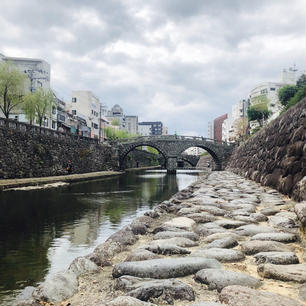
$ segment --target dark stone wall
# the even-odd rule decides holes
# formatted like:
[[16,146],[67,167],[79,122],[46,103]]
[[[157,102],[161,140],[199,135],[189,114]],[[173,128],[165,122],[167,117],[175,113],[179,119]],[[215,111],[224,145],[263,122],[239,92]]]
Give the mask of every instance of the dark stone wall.
[[142,150],[134,149],[136,150],[131,151],[125,158],[123,166],[123,169],[132,168],[137,168],[138,163],[138,167],[142,167],[155,166],[159,165],[158,156],[158,155]]
[[303,100],[273,121],[263,129],[257,133],[246,142],[235,149],[228,164],[229,169],[239,174],[256,181],[263,185],[272,187],[283,193],[292,197],[298,201],[306,199],[305,185],[306,183],[306,145],[305,141],[306,129],[306,99]]
[[[72,163],[72,173],[82,173],[109,170],[119,170],[119,165],[118,152],[109,146],[98,144],[92,140],[71,135],[66,135],[56,132],[47,132],[46,129],[42,129],[43,135],[36,131],[31,131],[29,127],[23,124],[21,125],[26,128],[23,131],[19,129],[14,129],[4,126],[0,126],[0,179],[11,178],[40,177],[61,175],[66,174],[66,165],[69,159]],[[50,133],[50,135],[45,134]]]

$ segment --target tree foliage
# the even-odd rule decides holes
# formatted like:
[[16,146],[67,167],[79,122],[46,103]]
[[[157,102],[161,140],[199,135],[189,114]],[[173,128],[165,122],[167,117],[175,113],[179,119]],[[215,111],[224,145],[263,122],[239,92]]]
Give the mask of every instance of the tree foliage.
[[248,119],[249,121],[253,121],[255,120],[259,123],[260,127],[262,127],[265,120],[267,120],[272,113],[272,112],[268,110],[268,108],[267,103],[260,103],[250,106],[247,111]]
[[152,147],[147,146],[147,151],[153,154],[159,155],[157,154],[159,154],[158,150]]
[[111,121],[111,125],[115,126],[119,126],[120,124],[119,120],[118,119],[114,119]]
[[[283,108],[282,113],[289,109],[289,108],[293,106],[303,99],[306,95],[306,77],[304,73],[303,75],[301,75],[296,84],[296,86],[292,86],[295,88],[295,94],[289,99],[285,105],[284,110]],[[280,91],[284,88],[287,86],[285,86],[281,88]]]
[[17,67],[10,62],[2,62],[0,65],[0,108],[6,118],[9,118],[11,111],[15,108],[20,107],[23,102],[22,97],[24,93],[24,85],[26,76],[17,69]]
[[39,125],[40,126],[42,126],[42,124],[46,116],[51,116],[51,111],[54,100],[53,94],[51,90],[43,90],[42,88],[38,88],[34,93],[31,93],[25,96],[24,99],[23,111],[24,111],[27,118],[32,123],[36,118]]
[[[236,135],[235,135],[237,139],[235,140],[242,140],[246,139],[247,135],[248,127],[248,119],[244,117],[243,117],[235,120],[233,124],[234,130]],[[253,119],[256,120],[258,119]]]
[[286,106],[291,98],[294,96],[298,89],[297,86],[293,85],[285,85],[285,86],[281,88],[278,92],[278,96],[279,100],[280,101],[282,105]]
[[110,140],[122,139],[134,137],[136,135],[133,135],[129,133],[125,130],[119,130],[109,127],[105,127],[104,130],[107,137]]

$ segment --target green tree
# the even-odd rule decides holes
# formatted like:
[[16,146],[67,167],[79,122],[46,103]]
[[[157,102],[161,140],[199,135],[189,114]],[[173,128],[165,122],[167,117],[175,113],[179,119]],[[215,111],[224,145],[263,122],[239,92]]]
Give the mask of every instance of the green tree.
[[303,99],[306,95],[306,84],[301,87],[300,87],[294,96],[294,97],[291,98],[283,110],[282,113],[284,112],[296,104]]
[[104,130],[106,135],[109,140],[122,139],[134,137],[136,135],[133,135],[129,133],[125,130],[119,130],[109,127],[105,127]]
[[152,147],[149,147],[148,145],[147,150],[147,151],[153,154],[159,155],[157,154],[159,154],[158,150]]
[[295,95],[298,89],[298,87],[294,85],[285,85],[278,91],[278,95],[279,101],[280,101],[282,105],[286,106],[291,98]]
[[4,62],[0,64],[0,108],[6,118],[9,118],[11,111],[15,108],[20,107],[23,102],[22,97],[24,93],[24,84],[26,76],[17,69],[15,65],[10,62]]
[[34,121],[36,116],[36,109],[35,107],[36,103],[37,95],[31,93],[24,96],[24,102],[22,106],[23,111],[26,117],[30,122],[30,124],[33,124]]
[[261,128],[263,126],[264,120],[267,120],[272,113],[272,112],[268,110],[268,108],[267,103],[259,103],[252,106],[247,110],[248,120],[251,121],[257,120]]
[[115,126],[119,126],[120,124],[118,119],[114,119],[111,121],[111,125]]
[[304,74],[302,74],[297,81],[296,85],[299,89],[300,88],[306,85],[306,75]]
[[42,126],[42,124],[46,116],[51,116],[51,112],[52,106],[54,102],[53,92],[50,90],[43,90],[42,88],[38,88],[34,93],[27,94],[24,98],[25,104],[24,102],[23,111],[25,112],[26,116],[30,121],[31,122],[33,122],[36,117],[39,126]]

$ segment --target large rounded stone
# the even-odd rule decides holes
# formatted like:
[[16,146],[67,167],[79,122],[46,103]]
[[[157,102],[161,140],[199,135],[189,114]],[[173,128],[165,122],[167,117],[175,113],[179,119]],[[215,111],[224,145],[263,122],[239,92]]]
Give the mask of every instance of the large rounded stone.
[[219,296],[220,301],[227,304],[229,306],[304,306],[300,302],[285,296],[265,291],[261,291],[242,286],[233,285],[223,288]]
[[290,233],[276,232],[274,233],[260,233],[255,235],[251,237],[251,240],[261,240],[272,241],[276,241],[286,243],[288,243],[296,241],[297,239],[296,235]]
[[123,275],[130,275],[138,277],[163,279],[168,278],[173,278],[193,274],[198,271],[205,268],[220,268],[221,264],[217,260],[209,258],[195,257],[187,257],[185,258],[157,259],[151,260],[132,262],[126,262],[115,265],[112,273],[115,278],[119,277]]
[[259,275],[262,277],[267,278],[275,279],[285,281],[292,281],[300,283],[305,283],[306,281],[306,264],[294,264],[286,265],[266,264],[261,264],[263,265],[259,265],[257,270]]
[[252,255],[261,252],[268,252],[272,251],[281,252],[286,252],[291,250],[291,248],[287,245],[279,242],[273,241],[252,240],[248,241],[241,244],[241,248],[242,252],[248,255]]
[[252,236],[261,233],[269,233],[276,232],[276,230],[274,228],[266,226],[251,224],[247,225],[246,225],[236,228],[235,232],[240,235],[247,236]]
[[188,285],[178,280],[172,279],[159,280],[153,279],[147,279],[139,278],[131,276],[123,276],[117,279],[115,287],[116,289],[126,291],[131,296],[144,301],[153,300],[151,299],[158,298],[164,300],[169,304],[173,304],[174,300],[184,300],[193,301],[195,298],[193,289]]
[[154,240],[150,243],[152,244],[156,244],[156,245],[160,244],[164,244],[169,243],[167,244],[172,244],[176,245],[180,247],[191,247],[198,246],[199,244],[199,243],[190,239],[183,237],[175,237],[167,239]]
[[226,238],[217,239],[206,245],[205,248],[232,248],[238,245],[238,244],[237,240],[236,240],[231,237],[224,237]]
[[183,231],[179,232],[171,232],[165,231],[167,232],[160,232],[154,235],[153,238],[154,240],[163,239],[167,239],[177,237],[181,237],[189,239],[194,241],[198,241],[199,240],[199,236],[196,234],[192,232]]
[[209,258],[213,258],[221,262],[233,262],[242,260],[246,257],[245,256],[242,252],[235,250],[231,249],[217,248],[211,248],[207,249],[200,249],[192,253],[191,256],[193,256],[197,257],[197,256]]
[[218,225],[227,229],[229,229],[236,228],[241,226],[246,225],[246,222],[235,220],[221,219],[213,222]]
[[125,260],[126,261],[139,261],[151,259],[157,259],[161,257],[158,255],[145,249],[138,249],[133,252],[129,254]]
[[291,252],[261,252],[254,255],[255,260],[257,264],[266,263],[278,264],[282,265],[291,264],[298,264],[299,260],[295,253]]
[[121,296],[114,299],[115,300],[106,303],[105,306],[156,306],[156,304],[154,304],[142,301],[136,298],[129,296]]
[[220,292],[224,287],[232,285],[236,285],[247,286],[253,288],[257,288],[261,285],[261,281],[247,274],[231,271],[219,269],[205,269],[198,271],[195,275],[195,280],[196,280],[207,285],[209,290],[213,290],[216,289]]
[[195,221],[189,218],[185,217],[178,217],[164,223],[165,226],[171,226],[183,229],[190,230],[191,230],[193,226],[195,223]]
[[225,238],[230,237],[233,239],[238,240],[236,241],[244,240],[247,238],[244,236],[239,235],[235,233],[228,231],[226,231],[224,232],[212,234],[208,236],[203,239],[203,242],[208,243],[210,243],[216,240]]
[[212,234],[225,232],[228,231],[224,228],[218,225],[213,222],[209,222],[211,223],[199,224],[195,229],[195,233],[201,236],[208,236]]

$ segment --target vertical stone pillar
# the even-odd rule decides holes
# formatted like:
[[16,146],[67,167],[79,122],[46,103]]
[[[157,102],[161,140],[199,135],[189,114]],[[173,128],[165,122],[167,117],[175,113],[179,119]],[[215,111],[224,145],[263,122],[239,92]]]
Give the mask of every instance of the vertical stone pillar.
[[174,174],[176,173],[177,165],[177,157],[175,156],[171,157],[168,157],[167,162],[167,173],[170,174]]

